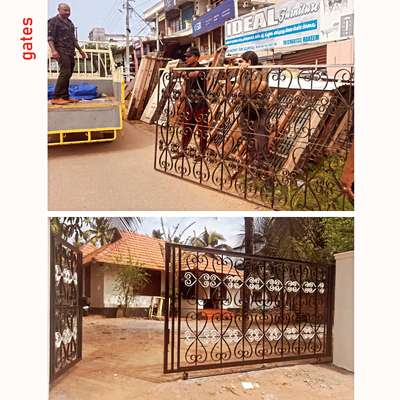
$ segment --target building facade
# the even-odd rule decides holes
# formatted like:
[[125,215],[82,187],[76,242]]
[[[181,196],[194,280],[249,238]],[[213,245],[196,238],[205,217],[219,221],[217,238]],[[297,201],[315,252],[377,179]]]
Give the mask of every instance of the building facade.
[[[210,55],[223,45],[228,46],[228,54],[238,55],[247,50],[255,50],[262,61],[280,64],[354,64],[353,20],[354,22],[353,0],[338,0],[334,1],[322,0],[205,0],[163,0],[144,12],[145,20],[154,24],[154,33],[160,39],[159,48],[164,51],[164,56],[172,58],[181,58],[185,48],[191,45],[197,46],[202,55]],[[262,35],[267,36],[271,40],[260,40]],[[244,30],[241,35],[237,30],[241,25]],[[232,24],[237,31],[230,32]]]

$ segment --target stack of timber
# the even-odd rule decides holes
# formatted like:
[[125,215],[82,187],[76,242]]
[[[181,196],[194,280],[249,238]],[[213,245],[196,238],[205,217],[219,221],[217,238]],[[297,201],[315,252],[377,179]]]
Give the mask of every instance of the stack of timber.
[[172,92],[173,88],[177,85],[177,81],[176,77],[174,78],[170,72],[172,68],[176,68],[184,64],[179,60],[173,60],[168,62],[160,77],[159,81],[156,86],[153,92],[141,117],[141,121],[150,124],[155,123],[153,122],[158,121],[165,107],[167,101],[168,95]]
[[164,67],[169,59],[164,58],[151,55],[146,55],[142,60],[137,74],[135,80],[131,96],[129,101],[127,119],[130,120],[140,119],[141,116],[155,88],[159,81],[159,69]]

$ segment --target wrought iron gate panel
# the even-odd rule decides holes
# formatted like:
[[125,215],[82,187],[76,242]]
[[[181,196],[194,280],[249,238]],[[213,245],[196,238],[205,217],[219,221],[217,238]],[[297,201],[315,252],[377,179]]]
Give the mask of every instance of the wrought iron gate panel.
[[251,68],[243,72],[236,68],[215,67],[203,68],[197,81],[191,82],[187,75],[194,70],[180,68],[164,71],[159,87],[164,88],[159,94],[156,116],[156,138],[154,168],[159,171],[272,209],[315,210],[353,210],[353,186],[351,190],[342,183],[346,162],[352,152],[354,129],[354,67],[346,65],[326,66],[293,66],[263,66]]
[[297,261],[246,255],[240,253],[172,244],[166,244],[166,266],[165,293],[170,296],[166,306],[164,348],[164,372],[174,372],[303,359],[324,360],[331,358],[333,289],[334,285],[334,266]]
[[56,236],[52,235],[50,248],[51,252],[50,273],[50,381],[55,379],[82,358],[82,313],[80,300],[82,296],[82,253],[67,242]]

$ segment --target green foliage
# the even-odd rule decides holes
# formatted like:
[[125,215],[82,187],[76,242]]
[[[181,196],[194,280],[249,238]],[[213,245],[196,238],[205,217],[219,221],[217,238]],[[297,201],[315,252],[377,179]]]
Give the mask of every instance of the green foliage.
[[129,255],[126,266],[123,266],[118,273],[114,285],[114,291],[117,293],[119,301],[124,311],[124,316],[127,316],[127,310],[129,306],[133,301],[135,297],[146,285],[150,283],[150,276],[140,264]]
[[59,236],[63,239],[70,242],[76,246],[82,245],[85,241],[85,227],[89,224],[91,219],[86,217],[51,217],[50,220],[50,228],[52,233]]
[[163,218],[160,218],[161,225],[161,229],[153,229],[152,233],[152,237],[159,239],[162,239],[168,242],[173,243],[182,243],[183,239],[182,238],[185,232],[192,226],[197,222],[193,221],[185,227],[181,228],[181,224],[179,223],[172,227],[172,230],[170,227],[166,228]]
[[324,227],[324,239],[328,248],[334,253],[341,252],[349,251],[354,249],[354,218],[322,218],[322,223]]
[[99,217],[95,218],[83,217],[54,217],[50,219],[50,228],[52,233],[56,235],[60,235],[62,239],[67,241],[77,247],[90,241],[93,244],[102,246],[112,241],[115,227],[128,231],[134,231],[139,227],[142,222],[142,219],[138,217],[126,217],[110,218]]
[[198,237],[194,231],[194,235],[186,240],[190,245],[198,247],[207,247],[211,248],[220,249],[230,250],[231,248],[229,245],[222,243],[225,239],[222,234],[215,231],[208,232],[207,228],[205,226],[203,231]]
[[318,262],[332,262],[334,253],[352,250],[354,247],[354,223],[352,218],[305,218],[257,218],[255,240],[257,252],[269,256],[296,259]]
[[113,238],[114,234],[114,230],[110,224],[110,219],[105,217],[101,217],[95,218],[89,220],[89,228],[84,232],[84,236],[86,240],[91,242],[94,245],[98,245],[103,246],[111,242]]

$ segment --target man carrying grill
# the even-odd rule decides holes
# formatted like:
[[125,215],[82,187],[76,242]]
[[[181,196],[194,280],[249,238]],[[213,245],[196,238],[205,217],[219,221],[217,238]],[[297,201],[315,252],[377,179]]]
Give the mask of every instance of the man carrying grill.
[[86,54],[79,45],[75,35],[75,26],[69,18],[70,14],[70,7],[65,3],[60,3],[58,7],[58,15],[48,20],[48,43],[51,50],[51,56],[58,61],[60,69],[55,89],[53,104],[67,104],[74,101],[69,99],[69,82],[74,70],[75,62],[75,49],[77,49],[83,58],[87,58]]
[[185,59],[185,67],[192,68],[200,68],[196,70],[185,71],[182,75],[185,79],[183,87],[183,91],[185,96],[184,105],[182,142],[181,144],[182,150],[172,157],[175,159],[183,157],[187,148],[192,138],[195,128],[199,137],[199,146],[200,154],[196,155],[195,161],[201,161],[204,156],[207,147],[208,133],[208,116],[209,108],[206,100],[207,84],[205,71],[201,71],[201,66],[199,62],[200,53],[197,47],[189,47],[184,55]]

